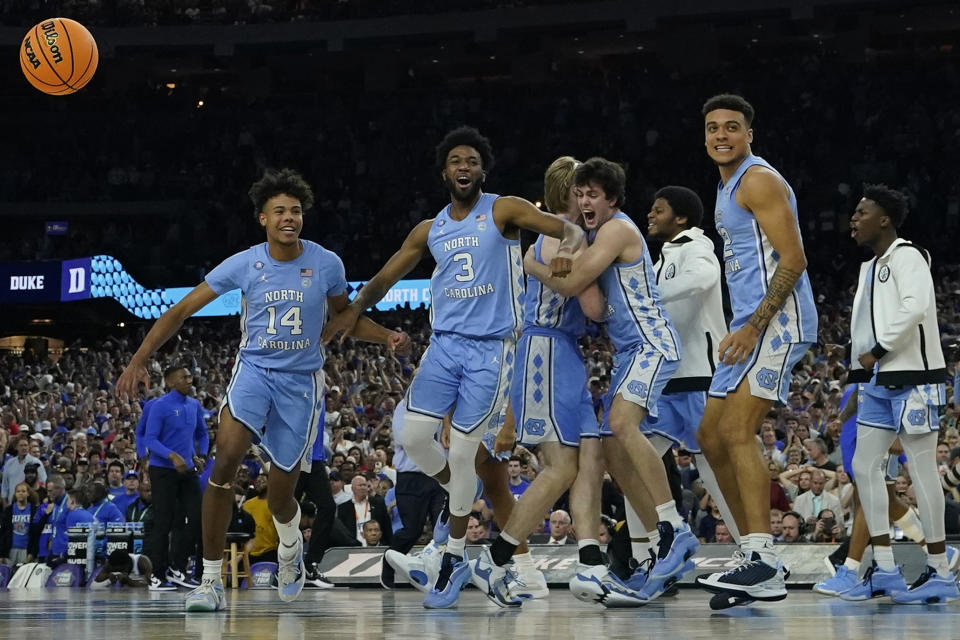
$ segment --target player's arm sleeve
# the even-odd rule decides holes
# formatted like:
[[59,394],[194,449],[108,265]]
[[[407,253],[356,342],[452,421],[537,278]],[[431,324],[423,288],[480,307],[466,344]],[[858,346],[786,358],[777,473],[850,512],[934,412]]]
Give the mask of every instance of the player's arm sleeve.
[[[890,265],[899,299],[898,309],[889,311],[889,320],[882,326],[877,326],[877,343],[884,353],[891,351],[903,346],[920,324],[934,300],[934,286],[929,267],[923,255],[918,251],[906,249],[897,249],[891,258]],[[938,339],[938,336],[931,336],[930,339]]]
[[697,249],[695,254],[685,261],[682,269],[671,279],[661,279],[658,285],[662,303],[667,303],[682,299],[708,291],[719,283],[720,277],[719,265],[713,255]]
[[246,286],[244,275],[246,271],[249,258],[249,254],[245,251],[233,255],[222,262],[205,276],[205,282],[218,296],[238,288],[244,290]]
[[171,450],[162,443],[159,438],[163,425],[163,407],[154,406],[149,415],[144,435],[144,443],[146,448],[152,453],[168,459]]

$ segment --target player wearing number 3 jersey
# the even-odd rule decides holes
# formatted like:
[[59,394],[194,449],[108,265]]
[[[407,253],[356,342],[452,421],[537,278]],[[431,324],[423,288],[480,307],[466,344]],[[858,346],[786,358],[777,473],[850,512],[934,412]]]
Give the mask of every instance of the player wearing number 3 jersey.
[[[324,340],[341,331],[350,333],[360,312],[379,301],[391,286],[411,270],[429,249],[437,264],[431,278],[431,318],[433,337],[406,396],[407,409],[401,443],[409,457],[427,474],[436,478],[448,493],[452,528],[438,578],[423,604],[430,609],[452,607],[471,572],[463,558],[467,521],[476,493],[475,457],[484,432],[501,424],[513,372],[515,332],[519,327],[524,283],[518,231],[523,228],[562,240],[551,266],[555,275],[566,276],[570,269],[573,254],[585,240],[582,230],[568,221],[543,213],[524,199],[482,193],[482,186],[493,160],[489,141],[473,128],[463,127],[450,132],[437,147],[438,169],[452,200],[435,218],[418,224],[383,268],[364,287],[344,312],[333,318],[324,332]],[[448,460],[434,436],[443,417],[454,407]]]

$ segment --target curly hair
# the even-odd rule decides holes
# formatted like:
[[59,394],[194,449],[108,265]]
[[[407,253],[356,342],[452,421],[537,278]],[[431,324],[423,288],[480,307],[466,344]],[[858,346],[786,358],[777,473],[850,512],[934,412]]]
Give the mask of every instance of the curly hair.
[[491,145],[489,139],[480,134],[476,128],[468,126],[462,126],[448,132],[436,148],[436,160],[437,168],[441,173],[446,165],[447,156],[452,149],[462,145],[474,148],[480,155],[482,168],[485,172],[491,170],[495,162]]
[[248,194],[254,206],[254,213],[255,217],[261,213],[269,200],[277,195],[284,194],[299,200],[304,211],[309,210],[314,204],[314,195],[312,189],[302,176],[297,172],[288,168],[277,170],[269,170],[256,182],[250,188]]

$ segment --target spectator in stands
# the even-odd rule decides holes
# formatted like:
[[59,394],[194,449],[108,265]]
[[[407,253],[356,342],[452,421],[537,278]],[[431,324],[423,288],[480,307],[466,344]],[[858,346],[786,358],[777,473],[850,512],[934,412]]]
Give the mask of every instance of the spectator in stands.
[[2,482],[2,488],[1,492],[3,505],[7,505],[12,502],[16,485],[24,481],[24,469],[27,464],[37,464],[38,478],[40,482],[46,482],[47,474],[39,459],[29,454],[30,440],[29,436],[22,436],[17,440],[16,449],[16,456],[9,458],[3,463]]
[[38,506],[38,498],[36,492],[26,483],[21,482],[15,487],[14,500],[3,512],[0,522],[0,562],[14,567],[32,561],[35,554],[36,540],[31,541],[31,525],[35,517]]
[[88,510],[97,521],[103,523],[121,523],[125,522],[125,518],[123,514],[114,503],[110,500],[107,489],[102,482],[97,481],[87,486],[84,490],[87,492],[87,499],[86,504]]
[[124,475],[123,483],[124,485],[124,492],[113,497],[113,502],[121,513],[125,514],[129,505],[139,499],[139,486],[140,482],[138,472],[129,469]]
[[468,523],[466,537],[467,544],[476,545],[487,544],[489,536],[489,528],[484,522],[480,513],[476,512],[471,512],[468,519]]
[[38,542],[36,558],[46,562],[51,556],[52,541],[65,529],[66,518],[68,513],[66,487],[62,476],[58,474],[52,474],[47,480],[47,497],[45,503],[37,510],[31,530],[31,537],[36,535]]
[[[68,530],[72,527],[93,523],[95,517],[85,508],[88,504],[84,489],[70,489],[66,495],[66,511],[63,526],[58,526],[50,546],[50,555],[46,564],[54,567],[66,561],[66,555],[68,548]],[[102,492],[105,498],[106,490],[102,488]]]
[[550,539],[547,544],[554,545],[576,544],[576,540],[572,534],[572,520],[568,512],[561,509],[557,509],[550,514],[549,525],[550,523]]
[[784,513],[781,509],[772,508],[770,514],[770,529],[775,541],[781,541],[783,533],[782,524],[782,520]]
[[255,524],[255,533],[252,546],[250,550],[250,559],[251,563],[267,561],[272,562],[277,562],[277,551],[279,544],[279,537],[270,511],[267,504],[267,494],[268,490],[266,474],[261,474],[255,481],[255,496],[243,502],[242,508],[253,517]]
[[791,511],[784,514],[782,518],[782,529],[781,542],[786,543],[793,543],[806,542],[806,538],[803,532],[804,524],[803,518],[795,512]]
[[818,543],[836,543],[841,542],[847,537],[845,528],[836,516],[836,512],[830,509],[824,509],[818,513],[811,536],[811,541]]
[[373,547],[380,546],[382,537],[382,533],[379,522],[376,520],[371,519],[363,524],[362,529],[363,546],[368,547]]
[[804,443],[810,459],[809,464],[817,468],[832,471],[836,470],[837,464],[831,461],[828,456],[827,446],[822,438],[810,438],[804,441]]
[[794,511],[806,520],[808,530],[812,530],[817,520],[818,514],[825,509],[837,513],[842,513],[842,507],[838,498],[825,490],[826,477],[822,469],[813,469],[810,473],[810,490],[798,496],[793,505]]
[[143,553],[149,557],[152,553],[153,514],[151,485],[148,474],[144,476],[138,487],[138,498],[129,504],[124,514],[126,522],[138,522],[143,524]]
[[365,541],[363,534],[363,524],[370,520],[375,520],[379,523],[383,541],[389,545],[392,532],[389,515],[383,498],[375,495],[370,495],[370,484],[363,476],[357,475],[352,478],[352,500],[338,506],[337,513],[338,518],[347,530],[351,532],[362,545]]
[[337,471],[331,471],[329,478],[330,488],[335,504],[338,506],[347,502],[352,499],[351,493],[347,492],[341,474]]
[[729,544],[734,542],[733,538],[725,522],[721,519],[716,523],[714,539],[711,541],[718,543],[725,543]]
[[508,459],[508,486],[515,499],[519,500],[519,498],[531,484],[522,475],[522,461],[520,457],[513,455]]
[[125,492],[124,479],[125,468],[122,462],[116,459],[112,459],[107,466],[107,489],[110,496],[115,497],[119,496]]
[[767,464],[770,477],[770,498],[771,508],[786,511],[790,510],[790,502],[786,492],[779,481],[782,470],[781,466],[774,460],[770,460]]

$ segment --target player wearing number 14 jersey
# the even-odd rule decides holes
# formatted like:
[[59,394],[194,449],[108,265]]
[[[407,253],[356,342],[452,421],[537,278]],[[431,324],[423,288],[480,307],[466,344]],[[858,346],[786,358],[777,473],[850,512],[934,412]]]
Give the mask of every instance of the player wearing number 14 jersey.
[[[329,306],[336,312],[348,304],[344,268],[338,256],[316,244],[299,238],[305,210],[310,208],[314,196],[308,184],[296,173],[288,169],[268,173],[249,190],[257,219],[266,232],[267,242],[235,254],[213,269],[201,283],[156,322],[116,384],[118,394],[131,396],[139,380],[149,383],[146,360],[181,327],[184,321],[220,295],[235,289],[242,290],[241,339],[230,383],[220,412],[216,459],[203,500],[203,577],[200,586],[186,597],[186,611],[216,611],[225,605],[221,580],[222,554],[233,501],[233,480],[239,464],[252,443],[257,443],[272,463],[268,479],[268,504],[279,538],[278,594],[286,602],[298,597],[305,579],[299,505],[293,496],[303,456],[314,444],[322,411],[324,350],[320,339]],[[403,347],[407,337],[362,318],[353,334],[362,339]],[[193,473],[192,464],[179,457],[170,458],[180,473]]]

